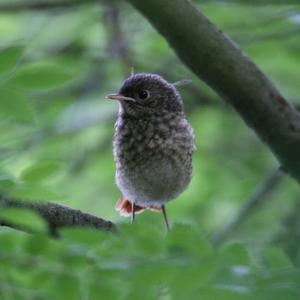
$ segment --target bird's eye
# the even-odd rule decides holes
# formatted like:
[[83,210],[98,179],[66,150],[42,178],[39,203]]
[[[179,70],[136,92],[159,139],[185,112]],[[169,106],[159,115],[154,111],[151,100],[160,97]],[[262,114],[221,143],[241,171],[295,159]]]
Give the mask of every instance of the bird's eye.
[[148,90],[141,90],[138,95],[140,99],[144,100],[145,99],[149,98],[150,94]]

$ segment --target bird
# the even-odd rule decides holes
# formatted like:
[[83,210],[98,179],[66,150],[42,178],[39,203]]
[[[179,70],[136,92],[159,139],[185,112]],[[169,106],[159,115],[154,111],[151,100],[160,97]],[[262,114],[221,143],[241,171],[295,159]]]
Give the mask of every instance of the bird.
[[192,179],[192,156],[195,149],[193,129],[187,120],[185,115],[183,101],[176,87],[176,83],[170,83],[160,75],[148,73],[135,73],[126,79],[117,93],[105,96],[111,100],[117,100],[119,104],[118,116],[115,125],[115,132],[113,140],[113,152],[116,169],[115,182],[121,192],[121,197],[115,206],[121,216],[131,217],[131,223],[135,222],[135,215],[147,209],[158,212],[162,212],[165,224],[168,231],[170,227],[166,211],[166,204],[174,199],[186,189]]

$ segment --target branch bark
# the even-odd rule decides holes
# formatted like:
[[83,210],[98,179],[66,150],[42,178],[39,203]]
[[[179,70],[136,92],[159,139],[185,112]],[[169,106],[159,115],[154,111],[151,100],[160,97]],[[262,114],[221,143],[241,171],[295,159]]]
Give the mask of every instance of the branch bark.
[[[41,216],[45,220],[48,225],[50,234],[55,237],[59,237],[59,229],[65,227],[86,227],[93,228],[106,231],[115,231],[116,229],[114,224],[110,221],[105,220],[101,218],[65,206],[53,203],[35,203],[14,199],[0,194],[0,207],[4,207],[23,208],[29,209],[35,212]],[[26,231],[26,228],[21,228],[18,226],[10,223],[2,222],[0,219],[0,225],[4,226],[8,226],[17,229],[22,229]]]
[[[7,0],[7,3],[0,3],[0,12],[16,12],[28,10],[46,10],[60,8],[69,8],[73,6],[76,6],[88,3],[96,3],[100,0],[43,0],[45,1],[38,0],[34,0],[30,1],[26,0],[14,2]],[[299,4],[298,0],[256,0],[255,2],[251,1],[251,3],[247,0],[228,0],[228,3],[238,3],[248,5],[260,5],[262,6],[270,4],[274,5],[275,4],[280,5],[295,4]],[[203,3],[214,3],[214,0],[203,0]]]
[[51,0],[43,1],[37,0],[33,0],[31,1],[16,1],[18,2],[7,1],[7,3],[0,3],[0,13],[7,12],[20,12],[28,10],[47,10],[61,8],[66,8],[68,9],[74,6],[82,5],[88,3],[95,3],[98,1],[96,0]]
[[231,105],[232,105],[245,121],[269,147],[279,161],[283,169],[300,182],[300,115],[286,100],[262,72],[239,48],[234,42],[212,23],[195,7],[187,0],[127,0],[147,18],[150,22],[162,35],[166,39],[182,61],[201,79],[209,85]]

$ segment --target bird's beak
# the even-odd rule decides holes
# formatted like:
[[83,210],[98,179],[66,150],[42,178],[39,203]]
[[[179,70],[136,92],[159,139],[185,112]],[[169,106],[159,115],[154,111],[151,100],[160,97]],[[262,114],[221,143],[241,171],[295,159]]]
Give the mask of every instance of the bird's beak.
[[134,98],[128,97],[122,95],[116,94],[109,94],[111,95],[107,95],[106,98],[108,99],[122,101],[129,101],[136,102],[136,100]]

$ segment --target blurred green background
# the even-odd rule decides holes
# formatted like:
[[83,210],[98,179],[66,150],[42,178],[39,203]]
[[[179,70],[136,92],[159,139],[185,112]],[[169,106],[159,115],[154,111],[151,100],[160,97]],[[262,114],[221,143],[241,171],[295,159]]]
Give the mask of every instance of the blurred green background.
[[[52,4],[25,8],[31,1],[1,1],[0,2],[0,188],[3,194],[28,200],[57,202],[116,222],[121,227],[122,237],[85,230],[65,230],[61,240],[54,241],[42,235],[30,235],[2,227],[0,231],[0,299],[184,299],[273,299],[300,299],[299,245],[300,223],[299,186],[289,177],[280,177],[266,195],[259,198],[259,204],[221,241],[225,246],[218,251],[210,247],[208,240],[233,220],[252,195],[265,185],[266,179],[277,170],[278,164],[270,152],[232,109],[208,87],[184,67],[164,40],[141,15],[124,1],[89,1],[84,4]],[[197,150],[193,156],[194,176],[189,187],[179,198],[168,205],[169,218],[175,229],[166,237],[161,215],[149,212],[138,216],[136,224],[130,228],[126,225],[129,221],[118,216],[113,207],[120,194],[114,183],[114,164],[112,154],[112,140],[118,105],[105,99],[105,95],[117,91],[125,78],[129,76],[132,66],[136,72],[158,73],[171,82],[183,79],[193,80],[191,84],[180,88],[188,118],[195,131]],[[259,1],[193,1],[197,7],[235,41],[268,76],[285,96],[297,107],[300,103],[300,5],[277,5],[275,0],[261,6]],[[2,209],[0,217],[40,228],[41,223],[32,221],[27,215]]]

